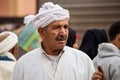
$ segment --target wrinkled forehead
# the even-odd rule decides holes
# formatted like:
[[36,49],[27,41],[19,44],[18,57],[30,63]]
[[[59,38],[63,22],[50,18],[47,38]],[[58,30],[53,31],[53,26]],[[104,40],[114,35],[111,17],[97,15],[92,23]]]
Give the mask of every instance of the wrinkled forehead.
[[46,27],[58,25],[62,26],[67,25],[68,27],[69,24],[67,19],[64,20],[54,21],[48,25]]

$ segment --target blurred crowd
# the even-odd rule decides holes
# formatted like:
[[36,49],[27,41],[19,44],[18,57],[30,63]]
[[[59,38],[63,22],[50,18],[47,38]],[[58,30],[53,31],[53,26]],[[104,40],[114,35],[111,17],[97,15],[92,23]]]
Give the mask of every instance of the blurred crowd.
[[[64,68],[70,70],[72,73],[71,67],[72,65],[72,69],[76,72],[73,76],[71,72],[70,74],[73,80],[78,80],[79,78],[78,74],[80,73],[82,76],[82,79],[97,80],[120,80],[120,63],[119,65],[120,57],[120,21],[116,22],[112,25],[110,27],[108,31],[108,32],[103,29],[97,29],[97,28],[86,30],[86,31],[82,39],[82,41],[80,45],[79,44],[79,34],[70,26],[68,26],[69,14],[66,10],[57,5],[54,6],[51,2],[45,5],[38,11],[37,18],[33,15],[29,15],[24,17],[24,24],[20,25],[12,23],[1,24],[0,27],[0,80],[9,80],[11,76],[11,79],[12,80],[17,80],[17,77],[19,80],[23,80],[23,75],[24,71],[29,71],[28,67],[33,68],[33,66],[35,66],[37,71],[42,75],[46,77],[46,73],[42,67],[43,66],[48,65],[44,68],[48,70],[50,76],[54,76],[51,74],[56,74],[55,71],[57,71],[57,65],[59,65],[58,61],[62,59],[59,59],[64,56],[63,62],[63,64],[65,59],[67,64],[61,65],[62,66],[66,65],[65,66]],[[44,20],[40,20],[38,19],[43,18],[41,15],[47,18],[49,17],[53,17],[53,15],[57,15],[62,16],[61,20],[57,19],[56,19],[58,16],[54,19],[58,21],[55,22],[50,19],[51,21],[48,22],[49,25],[46,25],[47,21],[41,22]],[[44,13],[45,15],[41,14],[40,12],[48,9],[49,10],[48,8],[53,9],[51,8],[55,8],[56,14],[51,13],[51,15],[49,16]],[[67,72],[68,73],[66,70],[65,75],[59,74],[62,75],[62,80],[69,79]],[[37,56],[43,57],[40,60],[41,63],[46,62],[45,65],[41,64],[37,63],[39,63],[39,61],[35,62],[37,57],[38,61],[39,60]],[[43,54],[37,55],[33,55],[34,53],[38,53],[40,52]],[[47,78],[43,76],[42,80],[47,80]],[[52,25],[59,23],[58,27]],[[35,65],[33,65],[34,64],[39,64],[37,65],[39,65],[40,69]],[[50,68],[52,67],[51,73],[48,69]],[[66,51],[66,56],[62,54]],[[26,61],[27,59],[31,61],[31,63]],[[87,73],[82,72],[82,68]],[[25,76],[29,76],[27,73],[25,72]],[[77,78],[73,78],[76,73]],[[73,60],[74,65],[69,62],[73,62],[71,60]],[[44,71],[41,74],[39,70]],[[57,36],[55,35],[58,30],[58,34]],[[56,76],[55,79],[50,79],[53,80],[57,80]],[[64,11],[60,13],[58,10],[62,11]],[[77,71],[78,70],[76,69],[81,70],[81,72]],[[53,39],[55,36],[55,42]],[[60,53],[58,54],[52,54],[54,53]],[[69,59],[68,63],[66,59]],[[56,11],[56,7],[59,9],[57,10]],[[61,28],[61,25],[65,25],[63,26]],[[84,75],[88,76],[86,77],[82,75]],[[36,78],[34,76],[33,80]],[[29,79],[31,78],[27,78],[25,80]],[[34,71],[31,73],[34,74]],[[38,26],[37,28],[34,26]],[[31,60],[32,58],[33,56],[33,60]],[[32,24],[35,23],[36,25]],[[53,24],[49,24],[52,23],[53,22]],[[59,44],[57,42],[58,40]],[[76,64],[77,68],[75,66]],[[45,75],[42,74],[43,73],[45,74]],[[45,7],[48,6],[50,7]],[[24,66],[26,65],[27,67]],[[15,70],[14,68],[15,65]],[[23,72],[21,71],[24,70]]]

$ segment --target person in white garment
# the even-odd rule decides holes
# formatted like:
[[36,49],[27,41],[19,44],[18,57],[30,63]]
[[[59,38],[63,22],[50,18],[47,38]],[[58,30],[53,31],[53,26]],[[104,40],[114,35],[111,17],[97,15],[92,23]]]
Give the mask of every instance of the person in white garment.
[[98,65],[102,65],[100,66],[102,67],[105,74],[107,78],[107,80],[120,80],[120,21],[116,22],[110,27],[108,33],[110,42],[109,40],[109,43],[101,43],[99,46],[98,50],[98,54],[93,60],[95,68],[97,68]]
[[12,32],[8,31],[3,31],[5,32],[1,32],[0,35],[0,80],[9,80],[14,67],[16,62],[16,57],[18,57],[13,54],[16,54],[18,53],[18,48],[17,44],[18,42],[18,38],[16,34]]
[[53,4],[52,2],[45,2],[39,10],[38,14],[36,14],[32,22],[37,29],[42,39],[40,47],[29,52],[21,57],[16,64],[13,73],[11,77],[11,80],[89,80],[93,79],[94,80],[100,79],[102,78],[102,74],[100,71],[99,74],[94,74],[94,77],[93,74],[95,72],[93,63],[89,57],[86,54],[79,50],[66,46],[65,47],[68,37],[68,32],[69,26],[68,28],[69,22],[68,24],[69,18],[69,11],[65,9],[64,9],[57,4]]

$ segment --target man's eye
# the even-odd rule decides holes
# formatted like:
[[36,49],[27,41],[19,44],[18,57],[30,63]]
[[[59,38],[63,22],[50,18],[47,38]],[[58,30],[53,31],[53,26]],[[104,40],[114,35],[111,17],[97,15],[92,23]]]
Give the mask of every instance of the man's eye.
[[68,25],[65,25],[64,28],[67,29],[69,28]]
[[55,26],[54,29],[57,29],[61,26]]

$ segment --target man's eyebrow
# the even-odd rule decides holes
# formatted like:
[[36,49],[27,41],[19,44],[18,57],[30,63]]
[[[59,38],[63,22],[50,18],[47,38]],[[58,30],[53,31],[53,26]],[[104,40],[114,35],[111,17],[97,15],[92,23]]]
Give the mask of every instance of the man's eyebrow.
[[60,26],[70,26],[67,24],[63,24],[65,25],[59,24],[55,24],[57,27],[57,25]]
[[63,26],[59,24],[54,24],[56,25],[52,25],[54,26],[52,27]]

